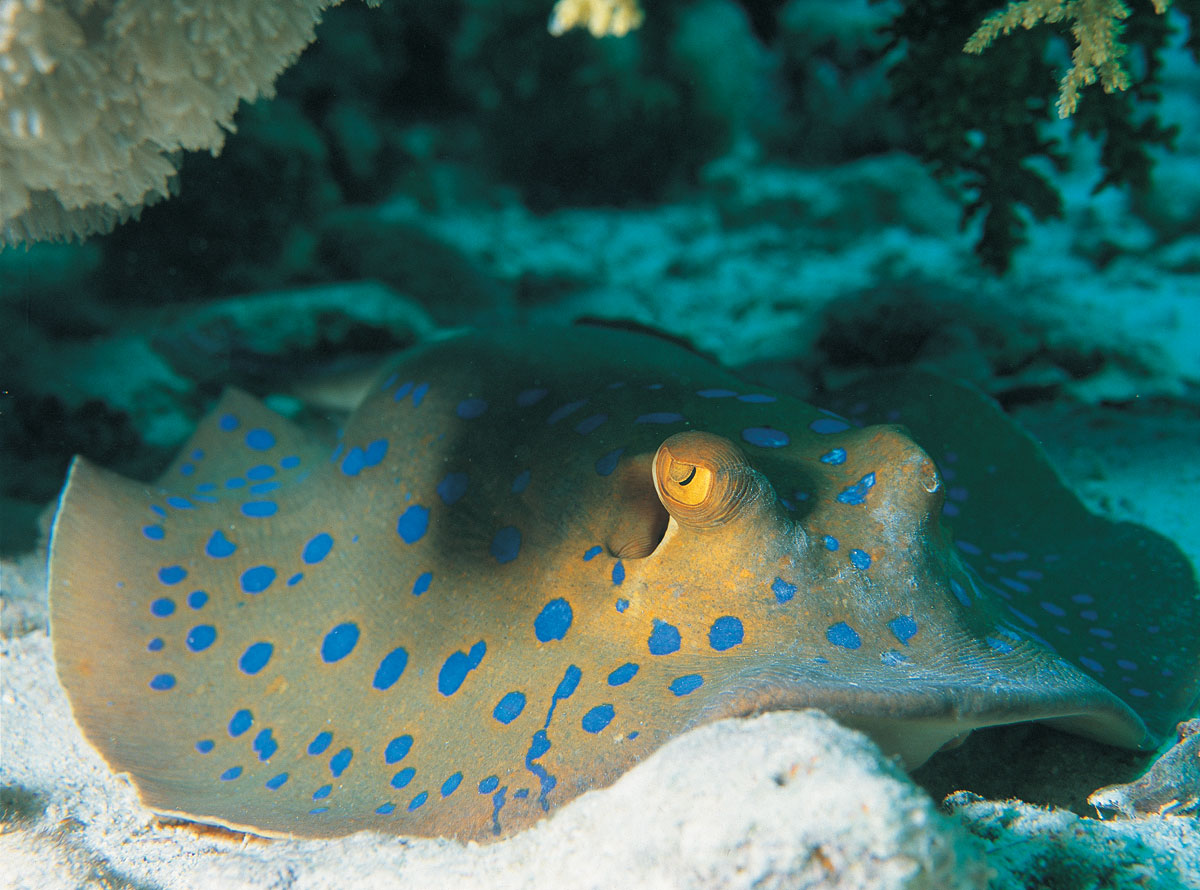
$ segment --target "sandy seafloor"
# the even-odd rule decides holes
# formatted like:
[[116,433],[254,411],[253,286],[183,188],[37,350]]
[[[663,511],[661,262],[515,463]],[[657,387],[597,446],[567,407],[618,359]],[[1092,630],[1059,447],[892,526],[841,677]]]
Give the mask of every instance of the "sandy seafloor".
[[[0,302],[15,380],[76,407],[95,397],[125,416],[148,451],[178,446],[201,408],[192,395],[206,359],[188,354],[187,330],[216,318],[257,361],[300,353],[320,338],[319,319],[386,327],[401,341],[439,328],[485,326],[496,321],[564,323],[586,316],[631,320],[683,337],[749,376],[805,398],[813,387],[915,363],[968,379],[999,399],[1038,441],[1090,508],[1107,517],[1142,523],[1173,540],[1195,567],[1200,560],[1200,198],[1195,170],[1200,151],[1200,110],[1183,100],[1169,107],[1184,128],[1177,156],[1164,159],[1152,198],[1136,206],[1123,191],[1092,194],[1091,148],[1077,147],[1077,173],[1062,178],[1066,219],[1039,226],[1003,280],[984,274],[971,256],[970,233],[956,232],[958,207],[913,159],[897,152],[818,170],[727,158],[711,165],[693,196],[642,209],[573,209],[536,215],[515,201],[424,210],[401,197],[370,209],[365,223],[417,229],[456,257],[479,293],[533,291],[537,297],[489,308],[477,298],[451,307],[371,281],[213,298],[122,317],[77,290],[96,260],[86,247],[0,255]],[[608,789],[587,794],[528,832],[489,847],[366,835],[335,841],[269,841],[162,820],[140,807],[129,784],[110,773],[77,730],[54,674],[47,631],[44,540],[0,561],[0,888],[278,888],[581,887],[690,888],[1200,888],[1200,819],[1182,816],[1100,821],[1083,801],[1094,788],[1139,776],[1149,759],[1033,726],[983,731],[909,778],[862,737],[815,713],[785,713],[703,727],[672,742]],[[85,308],[86,334],[58,332],[33,305],[55,281]],[[286,370],[258,375],[260,393],[286,408],[305,392],[285,385]],[[35,504],[3,500],[7,531],[51,510],[51,499]],[[1200,82],[1193,67],[1178,75],[1175,95],[1195,95]],[[261,306],[291,326],[274,337],[259,326]]]

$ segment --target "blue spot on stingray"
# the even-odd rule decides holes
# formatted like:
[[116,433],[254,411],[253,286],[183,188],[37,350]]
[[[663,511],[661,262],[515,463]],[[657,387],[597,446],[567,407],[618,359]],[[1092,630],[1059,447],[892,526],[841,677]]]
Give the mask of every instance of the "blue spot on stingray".
[[871,564],[871,556],[863,550],[855,548],[850,550],[848,556],[851,563],[854,567],[860,570],[867,570]]
[[229,413],[225,413],[219,418],[218,423],[219,428],[223,431],[231,431],[237,429],[240,425],[240,420],[236,415]]
[[326,784],[313,793],[312,797],[313,801],[322,799],[328,796],[332,790],[332,785]]
[[170,496],[166,498],[166,503],[170,506],[177,509],[186,510],[192,509],[194,505],[186,498],[179,496]]
[[573,615],[571,607],[568,601],[562,598],[556,598],[547,602],[535,620],[534,626],[536,638],[543,643],[564,638],[571,624]]
[[165,585],[173,585],[179,583],[187,577],[187,571],[181,566],[176,565],[159,568],[158,577],[161,583]]
[[614,471],[625,448],[621,447],[609,452],[597,459],[595,466],[595,470],[598,475],[605,476],[609,475]]
[[772,395],[757,393],[738,395],[738,400],[745,403],[758,404],[765,404],[777,402],[777,397]]
[[157,505],[151,505],[149,508],[151,511],[162,518],[166,518],[167,514],[165,510],[161,507]]
[[970,607],[971,603],[962,586],[957,580],[951,578],[949,585],[952,593],[961,604],[965,607]]
[[318,815],[323,814],[329,811],[329,807],[322,806],[308,810],[310,815]]
[[679,422],[684,420],[683,415],[673,412],[654,412],[638,416],[634,421],[635,424],[669,424]]
[[258,753],[258,759],[262,762],[266,762],[275,754],[278,749],[278,743],[272,736],[272,730],[268,728],[259,732],[253,741],[252,746],[254,750]]
[[391,786],[398,789],[407,786],[415,775],[415,769],[412,767],[407,767],[395,773],[390,782]]
[[593,734],[598,733],[608,726],[614,716],[614,707],[610,704],[603,704],[592,708],[582,717],[581,724],[584,731]]
[[524,491],[527,487],[531,478],[531,474],[530,470],[523,470],[514,480],[511,487],[511,493],[518,494]]
[[849,429],[850,425],[842,420],[830,417],[822,417],[809,424],[809,429],[819,434],[830,434],[842,432]]
[[148,641],[147,650],[153,652],[161,651],[163,649],[165,644],[162,638],[156,637]]
[[259,641],[250,645],[239,659],[239,668],[248,675],[255,675],[264,668],[269,661],[273,653],[273,647],[271,643]]
[[543,388],[532,388],[524,390],[518,394],[515,401],[519,407],[529,407],[539,402],[548,394],[548,390]]
[[703,679],[701,675],[697,674],[689,674],[677,678],[670,683],[669,688],[672,693],[677,696],[683,696],[689,694],[702,685]]
[[840,548],[840,543],[836,537],[826,534],[822,539],[824,547],[829,551],[836,551]]
[[1042,601],[1039,604],[1042,609],[1052,615],[1059,617],[1063,617],[1066,615],[1066,611],[1057,605],[1047,601]]
[[422,791],[414,797],[407,807],[408,812],[414,811],[423,805],[428,799],[428,791]]
[[188,633],[185,641],[186,645],[191,651],[196,652],[202,651],[212,645],[216,638],[216,630],[214,626],[210,625],[199,625],[192,628]]
[[194,610],[199,610],[206,604],[209,598],[207,593],[202,590],[197,590],[190,593],[187,598],[187,604]]
[[240,580],[240,585],[245,593],[255,595],[265,590],[272,584],[276,577],[276,570],[269,566],[255,566],[242,573]]
[[917,623],[911,616],[901,615],[888,622],[888,627],[899,642],[907,646],[910,639],[915,636],[918,631],[918,627]]
[[558,702],[569,698],[576,690],[582,676],[581,668],[572,664],[565,671],[563,677],[553,693],[544,726],[548,728]]
[[625,578],[625,570],[622,561],[618,559],[613,567],[611,575],[613,584],[617,586],[621,585]]
[[265,518],[275,515],[278,511],[278,506],[276,502],[271,500],[261,500],[257,501],[249,501],[242,504],[241,511],[245,516],[255,518]]
[[227,539],[223,531],[218,529],[213,532],[205,548],[205,552],[209,557],[218,559],[227,557],[233,554],[236,550],[236,545]]
[[1086,656],[1080,656],[1078,660],[1083,666],[1096,673],[1103,673],[1104,670],[1102,665],[1097,661]]
[[797,591],[796,585],[790,583],[777,576],[772,583],[771,588],[775,596],[778,603],[783,603],[792,599]]
[[547,419],[547,425],[553,425],[576,411],[587,403],[588,399],[584,399],[565,404],[556,409]]
[[379,815],[390,815],[395,809],[395,803],[387,802],[376,808],[375,813]]
[[326,730],[317,735],[307,747],[306,751],[311,756],[315,756],[323,753],[330,746],[332,739],[332,734]]
[[406,543],[413,544],[422,538],[428,529],[429,515],[429,509],[419,505],[411,505],[399,518],[397,524],[397,532]]
[[429,383],[421,383],[415,387],[412,393],[412,400],[414,407],[418,407],[422,402],[430,387]]
[[909,662],[908,657],[898,651],[892,650],[887,650],[881,653],[881,663],[888,666],[900,666]]
[[168,598],[158,598],[153,601],[150,606],[150,613],[156,617],[167,617],[174,613],[176,607],[174,601]]
[[850,505],[862,505],[869,491],[876,483],[876,473],[872,472],[863,476],[859,481],[845,489],[835,497],[839,503]]
[[351,748],[347,747],[342,749],[331,758],[329,766],[332,775],[336,778],[340,777],[348,767],[351,762],[353,756],[353,752]]
[[286,582],[287,586],[294,586],[300,582],[303,578],[303,573],[296,573],[288,578]]
[[709,641],[711,648],[717,651],[725,651],[743,643],[744,631],[742,622],[736,616],[722,616],[715,620],[709,630]]
[[449,656],[443,664],[439,672],[437,683],[438,691],[445,696],[453,695],[461,686],[469,672],[475,669],[481,662],[486,652],[486,644],[481,640],[474,644],[468,653],[456,651]]
[[227,489],[237,489],[243,487],[247,484],[245,480],[240,477],[234,477],[226,480],[224,484]]
[[413,584],[412,593],[415,596],[419,596],[428,590],[431,584],[432,578],[432,572],[426,571],[417,577]]
[[220,776],[220,780],[225,781],[231,781],[237,779],[242,773],[242,766],[234,766],[224,771]]
[[602,552],[602,548],[598,545],[594,545],[586,551],[583,556],[583,561],[589,561]]
[[519,553],[521,542],[521,532],[514,526],[506,526],[497,531],[493,538],[490,547],[490,552],[499,564],[503,564],[516,559]]
[[302,559],[307,564],[315,564],[321,562],[331,550],[333,545],[333,538],[327,533],[322,532],[310,539],[305,545],[302,552]]
[[697,395],[704,398],[724,398],[733,397],[738,394],[734,391],[726,389],[715,388],[697,391]]
[[268,431],[264,429],[258,428],[250,431],[246,434],[245,441],[247,446],[253,450],[260,451],[266,451],[273,447],[276,443],[275,437]]
[[493,775],[486,778],[479,783],[478,789],[480,794],[489,794],[496,790],[499,784],[498,777]]
[[450,506],[457,502],[466,492],[469,482],[468,474],[461,472],[451,472],[445,476],[436,487],[436,492],[446,506]]
[[152,524],[143,527],[142,532],[147,539],[156,541],[161,540],[165,537],[165,531],[163,527],[157,524]]
[[462,772],[457,772],[445,780],[440,789],[441,798],[445,798],[451,795],[459,786],[462,780]]
[[860,648],[862,642],[860,636],[851,626],[844,622],[838,622],[827,629],[826,634],[827,640],[832,644],[844,648],[854,650]]
[[409,395],[413,388],[414,384],[412,381],[407,381],[399,386],[393,397],[394,401],[399,401]]
[[359,637],[359,627],[353,622],[344,622],[334,627],[326,634],[321,647],[321,657],[325,663],[334,663],[348,656],[357,644]]
[[196,742],[195,749],[198,753],[205,754],[209,753],[214,749],[215,745],[213,740],[206,739]]
[[526,698],[524,694],[518,691],[510,691],[504,695],[496,705],[493,711],[493,717],[501,723],[507,725],[517,718],[522,712],[526,704]]
[[253,723],[253,714],[247,709],[239,709],[233,716],[228,725],[228,734],[232,737],[237,737],[243,734],[250,729]]
[[653,655],[666,655],[678,651],[681,645],[681,638],[679,630],[674,626],[658,619],[654,619],[652,632],[648,640],[649,651]]
[[284,469],[291,469],[297,467],[301,462],[300,456],[290,455],[280,459],[280,467]]
[[245,475],[249,479],[257,481],[261,481],[269,478],[274,475],[276,471],[271,465],[261,464],[253,467],[246,471]]
[[154,676],[149,683],[150,688],[159,691],[165,691],[173,688],[176,682],[174,675],[167,673],[163,673]]
[[381,438],[373,441],[367,446],[364,456],[364,466],[369,467],[376,466],[382,462],[388,451],[389,445],[389,441],[385,438]]
[[407,734],[392,739],[385,748],[385,762],[388,764],[393,764],[401,760],[408,754],[411,749],[413,742],[412,736]]
[[771,448],[784,447],[790,443],[790,438],[787,433],[770,427],[750,427],[742,430],[742,438],[748,443],[762,447]]
[[405,670],[408,660],[408,654],[405,648],[397,647],[390,652],[382,659],[373,679],[372,686],[379,690],[386,690],[396,683]]
[[628,662],[612,671],[608,677],[607,681],[610,686],[616,686],[623,685],[631,681],[640,669],[638,664]]
[[994,650],[1002,654],[1010,654],[1013,650],[1013,646],[1007,642],[991,636],[985,638],[988,645]]
[[594,431],[607,421],[609,415],[601,413],[590,416],[576,425],[575,430],[582,435],[587,435]]
[[345,476],[354,477],[359,475],[365,466],[365,453],[360,447],[355,447],[350,449],[342,460],[341,471]]
[[822,455],[819,459],[821,462],[832,465],[839,465],[844,464],[847,458],[847,454],[844,448],[837,447]]
[[458,417],[465,420],[473,419],[478,417],[485,413],[488,407],[487,402],[481,398],[473,397],[461,401],[456,407],[455,411]]

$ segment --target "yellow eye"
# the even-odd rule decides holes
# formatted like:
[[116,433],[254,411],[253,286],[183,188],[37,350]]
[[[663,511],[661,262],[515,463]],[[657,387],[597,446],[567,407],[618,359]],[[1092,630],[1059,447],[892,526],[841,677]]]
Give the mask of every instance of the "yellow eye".
[[663,506],[679,521],[692,527],[710,527],[722,524],[732,518],[754,492],[759,491],[758,477],[739,448],[727,439],[713,434],[697,431],[689,431],[671,436],[658,449],[653,466],[656,489]]
[[703,502],[709,493],[712,483],[712,471],[706,468],[671,458],[662,484],[664,493],[672,499],[693,507]]

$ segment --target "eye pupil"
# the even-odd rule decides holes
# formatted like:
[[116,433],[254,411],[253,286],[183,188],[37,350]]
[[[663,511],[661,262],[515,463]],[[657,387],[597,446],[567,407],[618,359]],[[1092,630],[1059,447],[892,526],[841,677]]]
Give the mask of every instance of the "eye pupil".
[[686,477],[677,483],[681,486],[687,486],[695,477],[697,467],[692,466]]

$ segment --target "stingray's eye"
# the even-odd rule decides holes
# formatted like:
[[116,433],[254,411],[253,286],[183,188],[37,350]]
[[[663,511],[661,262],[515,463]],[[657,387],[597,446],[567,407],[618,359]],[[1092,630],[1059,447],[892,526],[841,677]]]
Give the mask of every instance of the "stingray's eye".
[[693,527],[711,527],[728,522],[759,490],[758,477],[739,448],[727,439],[713,434],[697,431],[689,431],[670,436],[659,448],[654,460],[653,471],[656,488],[663,505],[680,522]]

